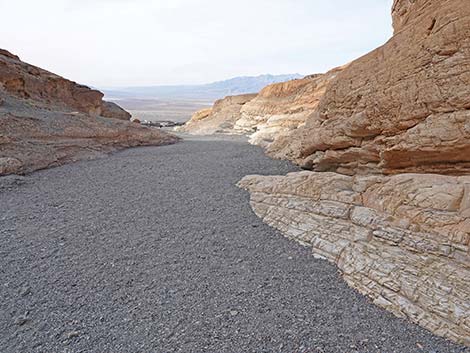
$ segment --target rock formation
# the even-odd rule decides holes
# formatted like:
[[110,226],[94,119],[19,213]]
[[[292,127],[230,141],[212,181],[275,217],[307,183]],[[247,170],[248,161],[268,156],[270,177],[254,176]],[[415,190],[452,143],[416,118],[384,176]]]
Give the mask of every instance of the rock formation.
[[204,109],[195,113],[193,116],[185,125],[178,129],[180,131],[187,132],[198,135],[202,135],[218,133],[238,133],[234,129],[234,124],[239,118],[242,107],[256,96],[256,94],[244,94],[246,95],[230,96],[216,101],[212,109]]
[[238,184],[250,192],[252,206],[257,215],[290,238],[312,248],[313,254],[337,264],[345,279],[350,285],[371,298],[373,302],[402,317],[406,317],[439,335],[470,345],[470,248],[470,176],[455,177],[425,174],[403,174],[392,176],[348,176],[335,173],[300,172],[282,176],[247,176]]
[[296,130],[289,138],[278,141],[268,148],[270,153],[281,158],[289,158],[309,169],[320,171],[337,171],[348,174],[378,172],[388,174],[408,172],[453,174],[458,175],[467,173],[470,168],[470,71],[470,3],[464,0],[441,1],[415,0],[396,1],[393,9],[395,34],[384,46],[353,62],[330,83],[315,112],[300,129]]
[[252,207],[258,215],[288,236],[312,248],[313,254],[336,263],[349,284],[368,296],[377,304],[400,316],[404,316],[438,334],[470,346],[470,144],[470,2],[463,0],[396,0],[393,7],[394,36],[383,46],[349,64],[328,81],[316,107],[299,127],[274,138],[266,150],[273,156],[292,160],[313,172],[301,172],[278,177],[248,176],[241,181],[240,186],[250,191]]
[[0,50],[0,114],[0,175],[16,173],[25,173],[82,159],[94,157],[103,153],[126,147],[145,145],[157,145],[176,142],[177,138],[154,129],[145,128],[127,121],[130,115],[115,104],[103,101],[101,92],[89,88],[75,83],[36,67],[20,61],[18,57],[4,50]]
[[303,125],[309,116],[315,110],[328,84],[343,68],[336,68],[325,74],[310,75],[304,78],[268,85],[258,94],[227,97],[216,102],[212,109],[204,109],[195,113],[191,119],[179,130],[193,134],[212,134],[216,133],[235,134],[249,134],[251,143],[267,147],[276,139],[280,138]]
[[115,104],[110,102],[106,102],[102,100],[104,95],[99,91],[91,89],[87,87],[68,80],[42,69],[23,62],[16,56],[5,50],[0,49],[0,86],[9,94],[21,98],[26,98],[61,107],[66,107],[70,109],[74,109],[80,112],[94,116],[101,116],[126,120],[130,119],[131,115]]
[[292,131],[304,125],[307,119],[316,108],[325,91],[328,84],[343,68],[336,68],[325,74],[320,74],[308,76],[304,78],[270,85],[265,88],[252,100],[246,103],[241,110],[240,117],[235,124],[234,128],[249,134],[251,143],[267,147],[275,140],[287,135]]

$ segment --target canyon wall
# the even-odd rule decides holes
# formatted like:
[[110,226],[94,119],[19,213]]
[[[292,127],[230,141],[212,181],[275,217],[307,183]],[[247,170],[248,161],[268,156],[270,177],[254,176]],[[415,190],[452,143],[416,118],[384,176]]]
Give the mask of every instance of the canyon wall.
[[293,132],[289,138],[278,141],[269,147],[269,151],[273,156],[292,159],[306,168],[318,171],[335,171],[348,174],[382,173],[391,174],[406,172],[454,174],[458,175],[467,173],[470,168],[470,124],[470,3],[464,0],[442,1],[419,0],[413,1],[403,0],[395,2],[394,13],[395,35],[383,46],[353,62],[330,83],[315,112],[309,118],[304,126]]
[[130,114],[112,102],[106,102],[102,100],[104,95],[99,91],[76,83],[37,67],[23,62],[17,56],[12,54],[5,50],[0,49],[0,85],[7,93],[17,97],[41,101],[43,103],[75,109],[80,112],[95,116],[100,116],[125,120],[129,120],[131,116]]
[[157,145],[177,142],[176,137],[129,122],[130,115],[116,104],[102,101],[103,93],[78,84],[21,61],[18,57],[5,50],[0,50],[0,175],[13,174],[21,174],[82,159],[92,158],[121,148],[144,145]]
[[405,317],[437,334],[470,346],[470,252],[470,176],[457,177],[423,174],[403,174],[392,176],[348,176],[335,173],[300,172],[282,176],[247,176],[238,184],[251,193],[251,205],[257,215],[287,236],[311,248],[314,255],[337,264],[344,278],[350,285],[371,298],[375,304],[383,307],[401,317]]
[[386,44],[342,68],[327,84],[313,110],[299,126],[274,138],[265,147],[271,156],[292,160],[309,171],[280,176],[247,176],[239,184],[251,193],[251,204],[255,212],[268,223],[289,237],[311,248],[314,255],[336,263],[348,283],[372,299],[375,303],[440,335],[470,346],[470,148],[470,2],[463,0],[396,0],[392,10],[395,34]]
[[204,109],[195,113],[191,119],[182,127],[177,130],[198,135],[221,133],[230,134],[244,134],[250,136],[250,143],[262,146],[266,148],[277,139],[281,138],[304,124],[309,116],[314,112],[328,84],[343,68],[341,67],[332,70],[325,74],[315,74],[307,77],[269,85],[257,94],[236,96],[230,96],[217,101],[211,109]]
[[197,135],[205,135],[219,133],[240,133],[240,131],[235,130],[234,125],[239,118],[242,107],[256,96],[256,94],[243,94],[245,95],[230,96],[217,100],[212,108],[206,109],[196,112],[188,122],[177,130],[182,132],[186,132]]
[[326,89],[329,83],[344,68],[336,68],[325,74],[321,74],[311,75],[304,78],[270,85],[265,88],[253,99],[245,104],[241,109],[239,118],[235,123],[234,128],[245,133],[250,134],[250,143],[267,147],[276,140],[305,124],[306,120],[316,108]]

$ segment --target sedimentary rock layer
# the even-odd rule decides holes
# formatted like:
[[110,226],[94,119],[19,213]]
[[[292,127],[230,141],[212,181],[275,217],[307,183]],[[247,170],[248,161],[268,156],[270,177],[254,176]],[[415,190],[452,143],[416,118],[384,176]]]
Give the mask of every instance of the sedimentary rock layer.
[[249,135],[251,143],[267,147],[276,139],[281,138],[304,124],[307,119],[315,110],[329,82],[344,68],[340,67],[332,70],[325,74],[311,75],[301,79],[297,79],[285,82],[272,84],[266,87],[258,94],[238,96],[230,96],[215,102],[213,109],[206,109],[196,112],[190,120],[179,130],[194,134],[212,134],[216,133],[241,134]]
[[287,135],[292,131],[305,124],[306,120],[316,108],[324,93],[329,83],[343,68],[336,68],[325,74],[319,74],[308,76],[304,78],[270,85],[265,88],[252,100],[248,102],[242,107],[240,117],[236,122],[234,128],[242,131],[250,135],[250,143],[267,147],[275,140]]
[[16,173],[25,173],[82,159],[91,158],[120,148],[143,145],[157,145],[176,142],[177,138],[153,129],[143,127],[124,120],[128,120],[129,114],[116,105],[102,100],[103,93],[67,80],[51,73],[20,61],[18,57],[4,50],[0,50],[0,175]]
[[21,61],[18,56],[12,54],[5,50],[0,49],[0,86],[9,94],[18,97],[40,101],[44,103],[76,110],[83,113],[95,116],[100,116],[125,120],[130,120],[130,114],[115,104],[110,102],[103,101],[103,93],[85,86],[76,83],[32,65]]
[[258,215],[289,237],[311,247],[315,255],[336,263],[350,285],[372,298],[375,303],[401,316],[405,316],[435,333],[470,346],[470,254],[470,42],[470,2],[463,0],[396,0],[393,9],[394,36],[386,44],[345,67],[329,81],[316,107],[303,125],[280,137],[267,146],[268,153],[276,157],[290,159],[315,172],[304,172],[281,177],[249,176],[239,184],[251,192],[252,207]]
[[292,159],[307,168],[317,171],[335,171],[347,174],[383,173],[388,174],[411,172],[462,175],[470,172],[470,2],[463,0],[444,1],[416,0],[401,0],[395,2],[393,10],[395,34],[386,44],[361,58],[352,62],[330,82],[315,111],[307,120],[305,125],[296,130],[287,138],[277,141],[270,146],[269,152],[276,157]]
[[470,176],[456,177],[435,175],[407,174],[392,176],[349,176],[332,173],[301,172],[280,176],[247,176],[238,184],[251,193],[251,204],[256,214],[269,224],[283,232],[286,236],[312,248],[313,254],[337,264],[347,282],[381,306],[400,316],[404,316],[438,334],[470,346],[470,257],[469,253],[470,237]]
[[257,94],[244,94],[246,95],[231,96],[218,100],[211,109],[204,109],[195,113],[193,116],[185,125],[178,129],[179,131],[188,132],[192,134],[201,135],[219,133],[240,133],[239,131],[235,131],[234,126],[235,122],[240,118],[240,111],[245,104],[254,98]]

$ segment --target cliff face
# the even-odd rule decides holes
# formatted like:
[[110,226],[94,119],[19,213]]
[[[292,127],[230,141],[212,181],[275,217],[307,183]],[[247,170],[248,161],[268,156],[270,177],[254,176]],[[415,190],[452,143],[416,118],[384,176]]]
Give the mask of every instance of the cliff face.
[[394,35],[386,44],[345,67],[328,82],[316,106],[303,124],[296,129],[273,139],[266,149],[273,156],[292,160],[314,172],[293,173],[283,177],[247,176],[239,184],[251,193],[251,204],[257,214],[286,235],[311,248],[314,255],[336,263],[348,283],[369,297],[377,304],[400,316],[404,316],[438,334],[464,344],[470,344],[470,201],[470,2],[464,0],[396,0],[393,9]]
[[25,173],[82,159],[91,158],[120,148],[143,145],[156,145],[176,142],[177,138],[153,129],[145,128],[127,121],[129,114],[113,103],[104,102],[102,93],[77,84],[38,68],[22,62],[14,55],[1,49],[0,54],[0,176],[15,173]]
[[238,184],[251,193],[251,206],[259,217],[291,238],[311,248],[314,256],[336,263],[348,284],[371,298],[373,302],[401,317],[406,317],[437,334],[470,346],[470,258],[469,254],[470,234],[470,176],[456,177],[425,174],[404,174],[392,176],[348,176],[335,173],[300,172],[282,176],[247,176]]
[[466,174],[470,166],[469,119],[470,93],[470,5],[466,0],[443,1],[403,0],[395,3],[394,12],[395,36],[383,46],[350,64],[330,83],[316,110],[303,127],[294,132],[289,138],[271,146],[270,153],[278,157],[292,159],[309,169],[320,171],[336,171],[347,174],[377,172],[392,174],[403,172],[427,172],[447,174]]
[[216,102],[212,109],[205,109],[195,113],[193,117],[179,130],[193,134],[235,133],[249,135],[251,143],[267,147],[277,139],[281,138],[304,124],[309,116],[314,112],[329,83],[344,68],[336,68],[325,74],[318,74],[299,79],[269,85],[263,89],[258,94],[227,97]]
[[252,100],[248,102],[242,107],[240,116],[235,125],[235,129],[251,134],[250,139],[251,143],[267,147],[276,139],[280,138],[285,135],[303,125],[309,116],[316,108],[325,91],[328,84],[343,68],[336,68],[325,74],[312,75],[304,78],[271,85],[265,88]]
[[75,109],[79,112],[94,116],[101,116],[126,120],[130,119],[130,114],[113,103],[103,101],[103,93],[68,80],[42,69],[23,62],[16,56],[5,50],[0,49],[0,86],[9,94],[19,98],[30,99],[53,105],[66,107],[70,109]]
[[242,107],[256,96],[256,94],[244,94],[246,95],[230,96],[216,101],[212,109],[204,109],[195,113],[193,116],[185,125],[178,129],[180,131],[198,135],[202,135],[218,133],[240,133],[234,127],[235,123],[240,117]]

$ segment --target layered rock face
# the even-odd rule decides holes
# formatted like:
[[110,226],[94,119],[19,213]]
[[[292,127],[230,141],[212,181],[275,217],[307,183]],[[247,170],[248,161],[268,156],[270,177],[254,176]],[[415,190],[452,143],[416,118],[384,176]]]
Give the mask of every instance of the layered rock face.
[[309,169],[320,171],[336,171],[347,174],[420,172],[462,175],[470,171],[470,3],[465,0],[441,1],[419,0],[395,1],[394,10],[395,35],[384,46],[353,62],[336,76],[330,83],[315,112],[309,118],[304,126],[293,132],[289,138],[278,141],[271,146],[269,152],[276,157],[292,159]]
[[206,109],[196,112],[190,120],[179,130],[193,134],[212,134],[216,133],[237,134],[245,134],[250,136],[250,143],[267,147],[275,140],[283,137],[304,124],[309,116],[314,112],[329,83],[344,67],[332,69],[327,74],[319,74],[308,76],[302,79],[297,79],[285,82],[272,84],[266,87],[258,94],[227,97],[216,102],[212,109]]
[[102,101],[102,93],[77,84],[20,61],[16,56],[5,51],[0,51],[0,175],[25,173],[82,159],[87,159],[122,148],[143,145],[158,145],[176,142],[177,138],[154,129],[146,128],[127,121],[129,114],[114,104]]
[[229,96],[223,99],[217,100],[212,108],[208,109],[204,109],[195,113],[189,121],[183,126],[178,129],[178,131],[186,132],[197,135],[204,135],[218,133],[240,133],[234,129],[235,122],[240,118],[240,111],[245,104],[254,98],[257,94],[244,94],[246,95]]
[[457,177],[417,174],[403,174],[390,177],[384,176],[349,176],[333,173],[300,172],[282,176],[247,176],[239,184],[251,193],[251,204],[257,215],[292,239],[312,248],[314,255],[336,263],[349,284],[371,298],[375,303],[402,317],[407,317],[435,333],[470,346],[470,257],[469,253],[470,235],[470,176]]
[[344,68],[336,68],[325,74],[320,74],[308,76],[304,78],[270,85],[265,88],[252,100],[246,103],[241,110],[241,114],[235,125],[235,129],[250,134],[250,143],[267,147],[275,140],[283,137],[299,127],[304,125],[307,119],[317,107],[329,83]]
[[94,90],[66,79],[42,69],[23,62],[16,56],[5,50],[0,49],[0,85],[7,93],[20,98],[25,98],[40,101],[46,104],[51,104],[57,106],[61,106],[76,110],[83,113],[95,116],[100,116],[125,120],[129,120],[131,115],[115,104],[110,102],[106,102],[102,100],[104,95],[100,91]]
[[292,160],[313,172],[294,173],[284,177],[248,176],[239,185],[251,192],[251,206],[259,216],[288,236],[312,248],[313,254],[336,263],[349,284],[368,296],[377,304],[400,316],[404,316],[438,334],[470,346],[470,148],[470,2],[463,0],[396,0],[393,9],[395,34],[386,44],[345,67],[329,81],[316,107],[303,124],[268,144],[267,151],[273,156]]

